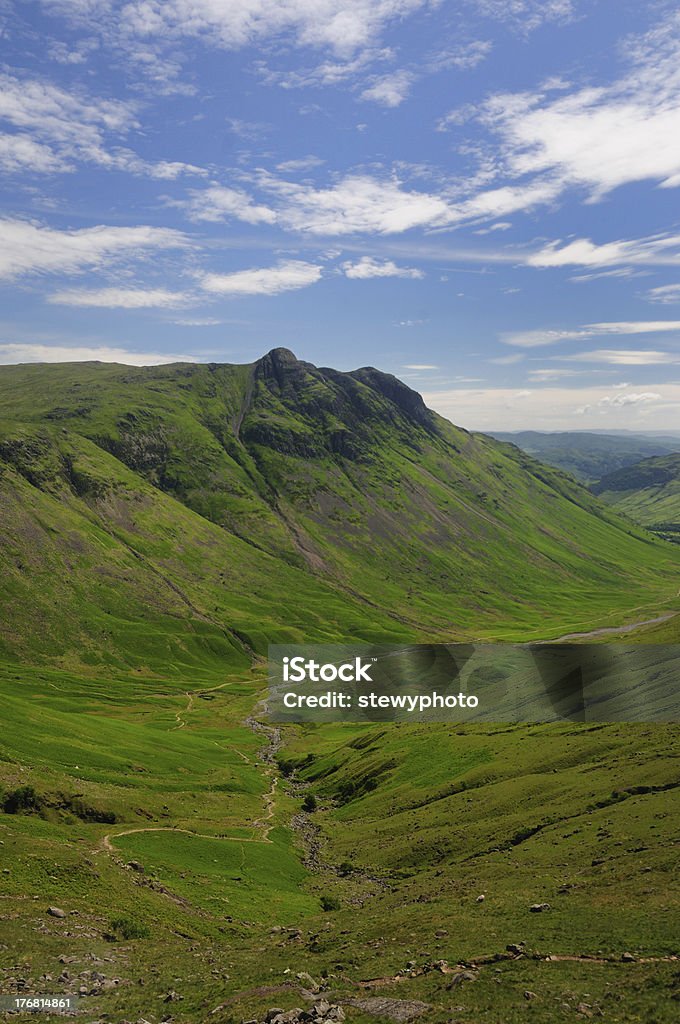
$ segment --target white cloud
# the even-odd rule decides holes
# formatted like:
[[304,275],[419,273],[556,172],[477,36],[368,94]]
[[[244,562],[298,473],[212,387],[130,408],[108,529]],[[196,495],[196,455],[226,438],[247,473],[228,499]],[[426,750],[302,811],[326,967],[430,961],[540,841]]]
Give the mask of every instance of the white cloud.
[[0,134],[0,169],[6,172],[13,173],[24,171],[45,174],[70,171],[73,167],[64,156],[58,154],[49,146],[35,141],[25,134]]
[[257,44],[268,38],[286,35],[302,46],[328,47],[341,56],[347,56],[372,43],[391,20],[402,18],[425,6],[429,0],[190,0],[132,0],[123,7],[121,19],[127,33],[142,38],[165,38],[198,37],[211,44],[231,49]]
[[680,303],[680,283],[654,287],[647,293],[647,297],[650,301],[667,304],[671,304]]
[[421,279],[425,276],[422,270],[416,268],[402,267],[390,260],[379,261],[369,256],[364,256],[356,263],[346,262],[342,264],[342,269],[347,277],[353,279],[363,279],[394,277],[416,279]]
[[453,388],[442,390],[428,390],[422,394],[426,404],[459,425],[474,430],[566,430],[594,428],[680,430],[680,384],[650,382],[638,394],[660,396],[626,403],[602,402],[606,398],[612,398],[610,386],[537,386],[523,393],[511,388]]
[[186,327],[209,327],[221,325],[224,321],[216,318],[208,317],[204,317],[200,318],[179,318],[172,321],[174,325]]
[[403,368],[405,369],[419,371],[428,371],[437,370],[439,367],[433,364],[404,364]]
[[563,330],[539,329],[514,332],[506,332],[500,335],[501,341],[506,344],[523,348],[532,348],[555,344],[562,341],[587,337],[591,336],[582,330]]
[[142,289],[105,288],[96,290],[82,289],[74,289],[59,291],[48,296],[48,302],[53,304],[87,308],[132,309],[153,308],[171,308],[184,305],[191,300],[189,296],[164,289]]
[[662,62],[653,75],[651,66],[642,74],[636,73],[608,88],[585,88],[552,99],[543,94],[498,96],[488,102],[483,117],[484,122],[501,136],[508,171],[517,175],[550,173],[557,176],[564,186],[568,184],[586,186],[595,198],[627,183],[650,179],[669,186],[680,173],[680,150],[674,142],[680,134],[680,76],[677,65],[680,49],[674,56],[676,65],[672,70]]
[[316,235],[338,236],[358,233],[383,234],[400,233],[414,228],[444,226],[459,218],[460,214],[441,196],[430,193],[406,190],[396,178],[380,179],[364,174],[349,175],[327,188],[318,188],[312,184],[287,181],[263,171],[257,175],[256,182],[267,201],[259,201],[238,188],[215,186],[202,190],[194,190],[186,206],[190,216],[197,220],[217,221],[233,217],[249,223],[276,224],[284,229]]
[[202,288],[210,292],[227,295],[276,295],[287,291],[301,289],[319,281],[322,275],[322,267],[297,260],[289,260],[272,267],[245,270],[227,274],[210,273],[203,276],[200,283]]
[[308,155],[308,156],[296,159],[291,159],[277,164],[277,170],[283,173],[294,173],[300,171],[310,170],[322,166],[326,161],[318,156]]
[[586,325],[586,329],[591,329],[593,333],[612,334],[643,334],[674,331],[680,330],[680,321],[626,321],[622,322],[611,322],[595,323]]
[[72,346],[29,344],[8,344],[0,344],[0,365],[22,363],[90,361],[112,362],[138,366],[164,364],[179,362],[196,362],[196,358],[190,355],[149,352],[137,352],[121,348],[102,346]]
[[483,235],[499,231],[504,231],[509,229],[512,227],[512,223],[507,221],[499,221],[486,228],[479,229],[474,233],[478,235]]
[[515,353],[499,357],[491,358],[487,360],[490,363],[503,366],[504,365],[513,365],[519,363],[525,358],[523,354]]
[[214,185],[204,190],[193,190],[189,201],[185,204],[190,217],[195,221],[216,222],[233,218],[252,224],[274,224],[277,219],[276,213],[264,205],[258,204],[247,194],[239,189]]
[[639,366],[650,365],[673,365],[680,364],[680,354],[654,350],[629,350],[599,349],[561,357],[567,361],[592,362],[613,365]]
[[[276,86],[288,90],[322,86],[336,86],[356,77],[373,65],[393,59],[394,55],[392,49],[384,48],[366,47],[352,57],[339,60],[324,60],[312,67],[281,70],[272,69],[265,61],[256,61],[255,67],[265,85]],[[305,107],[300,113],[319,112],[320,108],[313,104]]]
[[454,67],[460,70],[468,70],[474,68],[486,58],[493,49],[493,44],[487,40],[476,40],[470,43],[447,50],[441,51],[426,62],[426,70],[434,72]]
[[573,0],[473,0],[475,11],[480,14],[500,20],[515,22],[523,32],[529,32],[539,27],[544,23],[550,21],[567,21],[575,14],[575,6]]
[[585,371],[551,368],[542,368],[540,369],[533,369],[528,371],[529,382],[533,384],[539,384],[553,382],[564,378],[578,375]]
[[[674,13],[629,49],[627,67],[619,78],[603,86],[573,86],[561,81],[548,82],[537,92],[496,94],[477,106],[454,111],[439,123],[440,130],[473,119],[489,130],[493,154],[484,146],[479,175],[515,183],[517,210],[554,201],[570,188],[580,188],[592,202],[625,184],[647,181],[666,187],[680,186],[680,38],[680,14]],[[502,7],[530,7],[526,4],[494,3],[489,5],[498,17]],[[502,211],[487,211],[487,216],[502,215]],[[481,196],[472,195],[470,203],[480,202]],[[519,205],[522,195],[527,199],[527,206]]]
[[599,406],[606,406],[621,407],[643,403],[653,402],[661,399],[661,395],[656,392],[642,392],[638,393],[632,392],[624,394],[619,394],[612,396],[603,396],[599,401]]
[[0,219],[0,279],[12,279],[28,273],[76,273],[87,268],[100,267],[114,260],[137,258],[151,251],[187,247],[189,243],[185,235],[175,230],[145,226],[129,227],[112,227],[103,225],[71,231],[48,228],[31,222],[12,219]]
[[[136,112],[134,105],[117,100],[105,100],[69,93],[55,85],[35,79],[20,78],[6,73],[0,73],[0,120],[7,122],[35,144],[42,147],[43,155],[35,169],[39,171],[66,170],[72,169],[72,160],[77,159],[106,164],[111,158],[104,148],[104,136],[111,133],[121,135],[137,125]],[[46,156],[51,153],[52,167]]]
[[591,339],[595,337],[633,335],[674,332],[680,330],[680,321],[627,321],[623,322],[604,322],[587,324],[575,329],[555,330],[533,330],[503,333],[500,339],[506,344],[524,348],[532,348],[555,344],[567,340]]
[[643,265],[659,266],[680,264],[680,235],[662,234],[635,240],[620,240],[602,244],[595,244],[589,239],[576,239],[566,244],[556,241],[550,243],[542,249],[526,257],[526,265],[541,268],[572,266],[599,267],[607,267],[621,265]]
[[184,173],[204,175],[203,169],[180,161],[147,162],[118,142],[138,125],[136,104],[115,99],[103,99],[80,92],[68,92],[50,82],[16,76],[0,71],[0,122],[7,123],[17,130],[17,135],[0,135],[0,166],[7,171],[31,171],[36,174],[75,171],[77,163],[92,163],[108,169],[146,175],[160,179],[173,179]]
[[394,178],[382,180],[365,175],[349,175],[327,189],[280,180],[268,175],[261,175],[260,186],[271,195],[278,211],[277,221],[286,228],[311,234],[337,236],[358,233],[391,234],[421,227],[443,226],[452,220],[454,212],[446,200],[437,195],[403,189],[401,183]]
[[400,70],[378,78],[374,79],[372,84],[361,92],[361,99],[372,101],[390,108],[394,108],[400,105],[408,96],[416,77],[412,72],[405,70]]
[[137,125],[135,105],[118,100],[107,100],[69,93],[55,85],[35,79],[22,79],[3,72],[0,76],[0,118],[9,122],[20,130],[39,130],[44,137],[60,142],[69,142],[83,146],[95,146],[99,144],[102,130],[124,132]]

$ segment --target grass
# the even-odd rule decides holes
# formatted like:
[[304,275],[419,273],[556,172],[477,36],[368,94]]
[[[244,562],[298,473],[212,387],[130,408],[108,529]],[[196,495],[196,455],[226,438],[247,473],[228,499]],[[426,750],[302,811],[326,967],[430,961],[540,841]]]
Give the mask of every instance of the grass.
[[[268,642],[363,640],[372,643],[463,638],[528,639],[644,619],[675,607],[679,551],[618,518],[569,478],[491,440],[467,434],[423,410],[414,396],[374,370],[345,375],[302,367],[279,354],[250,367],[175,366],[138,369],[96,365],[3,368],[0,372],[1,619],[0,680],[3,714],[0,766],[0,814],[0,990],[24,976],[34,991],[65,991],[77,983],[59,978],[67,955],[72,979],[93,967],[121,984],[87,995],[87,1018],[233,1022],[301,1002],[297,973],[306,970],[341,998],[375,994],[426,1000],[431,1024],[571,1020],[585,1003],[611,1022],[672,1022],[677,1015],[678,904],[674,880],[678,734],[674,725],[427,726],[283,725],[278,767],[262,757],[268,735],[247,720],[260,710]],[[452,975],[426,968],[441,959],[479,964],[472,978],[451,988]],[[648,642],[675,642],[678,617],[639,633]],[[505,960],[507,944],[525,943],[526,957]],[[361,1009],[346,1008],[352,1024],[370,1020]],[[546,902],[551,910],[531,914],[530,905]]]
[[632,520],[643,525],[655,533],[669,540],[677,540],[680,532],[680,455],[667,455],[644,460],[633,466],[608,475],[598,482],[594,490],[602,500]]

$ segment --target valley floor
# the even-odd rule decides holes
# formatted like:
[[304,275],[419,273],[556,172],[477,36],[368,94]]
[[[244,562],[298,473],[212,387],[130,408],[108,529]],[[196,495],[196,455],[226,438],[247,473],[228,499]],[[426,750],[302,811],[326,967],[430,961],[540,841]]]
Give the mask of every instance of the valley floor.
[[[5,801],[25,801],[18,813],[1,813],[0,993],[83,992],[81,1020],[185,1022],[263,1020],[267,1009],[341,1005],[350,1021],[405,1020],[421,1012],[427,1021],[508,1024],[602,1017],[613,1022],[670,1022],[677,1019],[680,976],[677,876],[678,766],[680,728],[668,725],[438,726],[270,726],[262,718],[261,675],[201,688],[165,686],[154,680],[85,681],[47,670],[26,676],[12,667],[1,674],[6,713],[0,768]],[[311,794],[317,810],[300,809]]]

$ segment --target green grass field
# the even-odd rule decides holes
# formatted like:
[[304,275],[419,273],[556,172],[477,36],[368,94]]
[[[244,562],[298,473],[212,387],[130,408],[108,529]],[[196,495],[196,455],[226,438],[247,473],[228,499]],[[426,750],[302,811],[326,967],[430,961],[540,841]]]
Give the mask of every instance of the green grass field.
[[[615,1024],[672,1024],[678,1017],[680,931],[677,887],[678,725],[267,725],[263,718],[266,643],[357,640],[373,643],[462,639],[527,640],[638,622],[677,611],[679,549],[620,519],[569,478],[488,439],[469,435],[425,411],[414,394],[376,371],[336,374],[269,357],[252,367],[20,367],[0,370],[0,583],[3,615],[0,624],[0,993],[84,991],[82,1021],[198,1024],[260,1019],[269,1007],[307,1006],[298,973],[310,973],[356,1024],[377,1018],[346,1000],[380,997],[429,1003],[426,1024],[543,1024],[602,1016]],[[653,643],[676,643],[679,615],[629,635]]]

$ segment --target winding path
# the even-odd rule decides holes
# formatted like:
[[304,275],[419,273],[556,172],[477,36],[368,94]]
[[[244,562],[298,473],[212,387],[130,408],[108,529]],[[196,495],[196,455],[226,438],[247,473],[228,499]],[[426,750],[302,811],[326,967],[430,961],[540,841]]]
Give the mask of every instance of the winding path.
[[[267,742],[259,754],[266,765],[264,774],[271,779],[270,787],[263,797],[264,805],[264,813],[249,826],[261,832],[258,837],[240,837],[213,835],[200,833],[176,826],[147,826],[128,829],[104,835],[99,842],[99,849],[113,855],[118,854],[113,841],[120,837],[139,833],[162,832],[180,833],[196,837],[229,842],[246,843],[271,843],[270,833],[274,827],[273,820],[275,813],[278,778],[275,772],[275,757],[281,745],[281,731],[276,727],[266,725],[255,718],[256,710],[261,705],[265,713],[267,709],[266,697],[256,704],[253,714],[246,719],[246,723],[256,734],[266,736]],[[217,686],[197,691],[186,691],[187,705],[183,711],[175,713],[176,725],[172,731],[184,728],[187,724],[183,716],[188,714],[193,710],[196,697],[206,693],[210,693],[229,685],[228,681]],[[247,763],[252,763],[249,757],[234,747],[228,747]]]
[[676,610],[651,619],[639,621],[621,626],[605,627],[585,632],[578,632],[570,633],[548,641],[543,641],[546,643],[558,643],[570,640],[578,640],[607,635],[611,635],[632,632],[644,626],[659,624],[669,620],[679,614]]

